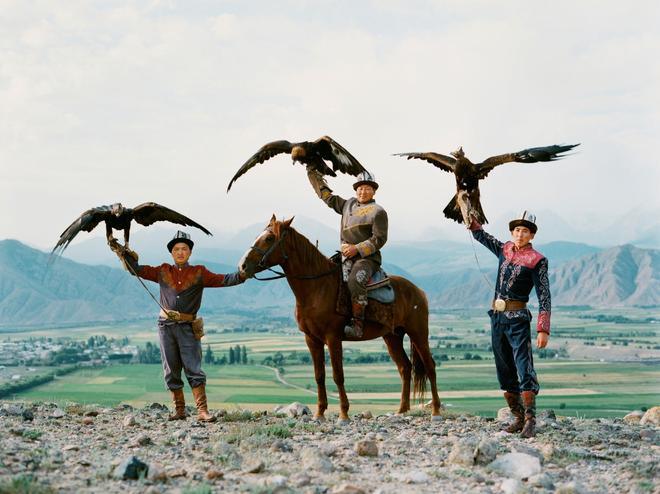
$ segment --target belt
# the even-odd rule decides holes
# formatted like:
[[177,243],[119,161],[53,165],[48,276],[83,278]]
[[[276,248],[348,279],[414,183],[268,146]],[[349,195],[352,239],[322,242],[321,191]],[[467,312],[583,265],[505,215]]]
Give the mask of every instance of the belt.
[[526,308],[526,302],[514,300],[507,300],[497,299],[502,300],[505,304],[504,308],[496,307],[496,301],[494,300],[492,304],[492,309],[499,312],[510,311],[521,310]]
[[176,321],[192,322],[196,318],[196,314],[192,314],[184,313],[174,310],[170,310],[166,311],[162,310],[160,312],[160,316],[166,319]]

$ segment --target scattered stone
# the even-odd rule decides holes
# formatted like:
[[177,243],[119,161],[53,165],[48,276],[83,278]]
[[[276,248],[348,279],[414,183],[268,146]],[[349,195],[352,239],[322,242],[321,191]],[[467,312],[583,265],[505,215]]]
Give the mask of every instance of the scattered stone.
[[254,460],[247,462],[244,466],[243,473],[260,473],[265,470],[265,465],[263,461],[259,460]]
[[424,471],[414,470],[405,474],[404,479],[405,482],[410,483],[419,484],[428,482],[430,478]]
[[554,490],[554,485],[550,476],[546,473],[541,473],[539,474],[533,475],[528,478],[528,484],[535,487],[539,487],[550,490]]
[[147,479],[153,482],[165,482],[167,479],[167,474],[161,464],[154,462],[149,464],[148,470]]
[[295,418],[306,416],[310,416],[311,418],[312,413],[309,407],[298,402],[294,402],[287,406],[279,406],[275,407],[274,412],[276,414],[284,414],[290,417]]
[[178,441],[185,439],[185,438],[187,435],[187,431],[182,429],[175,431],[172,435],[173,438]]
[[371,411],[367,410],[362,412],[359,415],[360,418],[368,420],[373,418],[373,415]]
[[334,468],[332,462],[316,448],[307,447],[301,451],[300,457],[303,468],[311,470],[317,470],[326,473],[331,472]]
[[84,413],[85,418],[86,417],[95,417],[99,415],[99,412],[96,410],[89,410]]
[[318,446],[322,455],[327,456],[332,456],[336,454],[338,448],[336,444],[332,443],[323,443]]
[[114,471],[113,476],[114,478],[123,480],[132,479],[138,479],[141,477],[147,476],[149,466],[134,456],[130,456],[121,461]]
[[507,407],[503,407],[505,408],[500,408],[497,413],[496,421],[502,423],[510,423],[514,418],[512,414],[510,409]]
[[329,492],[332,494],[366,494],[366,491],[354,485],[348,484],[341,484],[335,487]]
[[24,409],[21,414],[24,421],[33,421],[34,419],[34,413],[29,409]]
[[208,480],[212,480],[223,479],[224,475],[222,471],[214,469],[211,469],[206,472],[205,477]]
[[266,485],[270,486],[271,487],[283,487],[287,485],[287,477],[286,477],[282,475],[275,475],[268,477],[266,480]]
[[654,442],[656,438],[656,434],[654,430],[650,429],[642,429],[640,432],[640,438],[645,441]]
[[656,426],[660,425],[660,406],[656,406],[647,410],[643,416],[640,421],[640,425],[651,424]]
[[75,444],[69,444],[62,447],[62,451],[79,451],[79,446]]
[[500,487],[503,493],[508,494],[519,494],[525,492],[524,487],[521,481],[513,478],[510,478],[503,481]]
[[12,416],[22,416],[24,409],[23,405],[17,404],[3,404],[1,410],[3,415]]
[[147,406],[147,409],[152,410],[168,412],[168,409],[166,405],[155,402],[154,402]]
[[272,451],[287,452],[291,452],[293,449],[291,445],[286,441],[282,440],[276,440],[272,443],[271,448]]
[[545,460],[544,453],[533,447],[524,443],[516,443],[512,445],[512,449],[514,452],[523,453],[538,458],[541,465],[543,464]]
[[495,441],[490,439],[484,438],[479,443],[475,449],[473,453],[474,463],[478,465],[486,465],[492,462],[496,458],[498,449],[498,443]]
[[84,417],[83,416],[82,423],[84,425],[91,425],[94,423],[94,419],[92,417],[88,416]]
[[586,494],[587,492],[582,485],[575,481],[571,481],[566,483],[560,484],[556,487],[555,494]]
[[296,474],[292,476],[289,480],[291,484],[295,487],[303,487],[308,485],[312,482],[309,476],[303,473],[304,474]]
[[133,415],[129,415],[124,418],[123,423],[124,427],[126,427],[135,426],[137,423],[135,418]]
[[149,436],[145,434],[140,434],[135,440],[134,444],[138,446],[145,446],[153,444],[152,440]]
[[526,479],[541,472],[541,465],[538,458],[527,454],[514,452],[515,453],[508,453],[498,458],[489,465],[489,468],[504,475],[518,479]]
[[188,473],[186,469],[182,468],[173,468],[166,471],[168,477],[171,478],[186,477]]
[[376,442],[372,440],[362,440],[356,442],[354,448],[355,452],[360,456],[367,456],[374,457],[378,456],[378,447]]
[[639,424],[639,423],[644,415],[644,412],[640,411],[633,411],[624,416],[623,419],[624,422],[630,424]]
[[59,408],[57,408],[51,412],[50,417],[51,418],[58,419],[62,418],[66,416],[66,412],[63,410]]
[[470,437],[459,440],[455,443],[451,451],[447,460],[450,463],[465,466],[470,466],[474,465],[475,459],[475,451],[477,447],[477,439]]
[[549,421],[556,421],[557,419],[556,415],[553,409],[543,409],[545,410],[540,410],[537,414],[537,418],[542,420]]

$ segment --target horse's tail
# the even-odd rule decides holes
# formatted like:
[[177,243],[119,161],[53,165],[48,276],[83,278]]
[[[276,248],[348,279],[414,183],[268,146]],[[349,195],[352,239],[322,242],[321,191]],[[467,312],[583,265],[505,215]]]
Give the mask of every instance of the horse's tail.
[[427,374],[425,366],[417,348],[411,340],[412,371],[413,379],[413,399],[422,401],[426,392],[427,378]]

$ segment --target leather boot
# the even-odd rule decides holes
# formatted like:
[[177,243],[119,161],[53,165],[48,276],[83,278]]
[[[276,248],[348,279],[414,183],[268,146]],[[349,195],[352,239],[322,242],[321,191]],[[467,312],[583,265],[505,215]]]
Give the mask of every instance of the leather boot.
[[205,386],[203,383],[202,385],[192,388],[192,390],[198,412],[197,420],[203,422],[214,422],[217,420],[215,416],[209,414],[207,406],[207,400],[205,390]]
[[521,393],[524,410],[525,421],[521,436],[525,438],[530,438],[535,437],[536,433],[535,430],[536,420],[535,422],[536,411],[535,400],[536,394],[532,391],[524,391]]
[[345,326],[344,330],[344,334],[349,337],[356,338],[361,338],[364,333],[364,321],[365,315],[366,303],[357,302],[353,302],[352,307],[352,312],[353,316],[350,324]]
[[168,421],[179,420],[186,420],[185,401],[183,388],[174,390],[170,390],[175,411],[174,414],[168,416]]
[[514,421],[502,430],[508,433],[516,433],[522,430],[525,422],[523,404],[519,393],[504,392],[504,397],[514,417]]

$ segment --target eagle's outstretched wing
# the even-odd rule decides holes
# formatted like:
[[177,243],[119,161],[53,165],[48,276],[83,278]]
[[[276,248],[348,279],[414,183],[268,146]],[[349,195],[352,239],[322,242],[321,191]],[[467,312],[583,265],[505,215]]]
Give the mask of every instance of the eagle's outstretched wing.
[[542,147],[530,148],[514,153],[510,153],[491,157],[476,166],[478,170],[478,179],[484,179],[494,167],[508,162],[531,163],[553,161],[565,157],[559,153],[564,153],[578,146],[579,144],[572,145],[554,145]]
[[396,156],[402,156],[408,159],[419,159],[424,160],[445,171],[452,173],[454,173],[455,169],[456,160],[455,158],[432,152],[425,152],[421,153],[397,153]]
[[339,171],[343,173],[355,176],[367,170],[344,148],[338,143],[328,136],[323,136],[314,142],[314,148],[322,159],[332,162],[334,171]]
[[190,226],[198,228],[207,234],[212,236],[211,232],[201,225],[193,220],[173,210],[153,202],[146,202],[135,207],[132,211],[133,219],[142,225],[147,226],[159,221],[166,221],[185,226]]
[[112,215],[112,210],[110,206],[99,206],[88,210],[82,213],[61,235],[56,245],[51,252],[51,255],[63,252],[74,238],[81,231],[91,232],[99,223]]
[[250,169],[258,164],[262,163],[279,154],[284,153],[290,153],[294,145],[288,141],[284,140],[279,140],[264,145],[251,157],[244,163],[231,180],[227,188],[227,193],[229,191],[236,180]]

